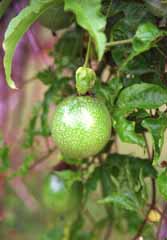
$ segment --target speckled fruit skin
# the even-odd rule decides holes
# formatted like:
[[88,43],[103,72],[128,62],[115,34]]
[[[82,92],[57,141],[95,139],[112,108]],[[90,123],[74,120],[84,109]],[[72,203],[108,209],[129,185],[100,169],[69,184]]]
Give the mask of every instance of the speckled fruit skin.
[[77,210],[81,201],[82,195],[82,187],[80,183],[79,182],[75,182],[70,189],[67,189],[67,188],[62,180],[55,174],[50,174],[45,180],[45,181],[43,189],[43,198],[45,205],[49,208],[51,208],[56,211],[57,214],[61,214],[69,212],[73,210]]
[[55,113],[53,118],[52,133],[53,138],[55,142],[61,151],[67,159],[82,159],[97,154],[106,144],[109,141],[111,133],[111,120],[109,112],[103,102],[94,97],[86,96],[73,96],[66,99],[58,105]]

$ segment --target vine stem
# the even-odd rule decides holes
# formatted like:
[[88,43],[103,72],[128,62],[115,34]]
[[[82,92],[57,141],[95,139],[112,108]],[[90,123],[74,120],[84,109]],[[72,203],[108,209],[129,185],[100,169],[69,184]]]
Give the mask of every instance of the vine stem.
[[84,67],[87,67],[88,65],[90,53],[91,45],[91,38],[89,35],[89,38],[87,50],[84,64]]
[[113,47],[114,46],[128,44],[132,43],[133,39],[134,38],[129,38],[129,39],[114,41],[113,41],[106,43],[106,48]]

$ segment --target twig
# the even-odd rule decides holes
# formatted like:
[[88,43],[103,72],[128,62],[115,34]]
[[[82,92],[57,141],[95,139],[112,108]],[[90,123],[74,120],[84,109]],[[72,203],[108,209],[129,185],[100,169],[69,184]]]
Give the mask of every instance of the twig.
[[29,169],[30,171],[35,169],[35,168],[49,157],[56,149],[56,147],[55,147],[51,149],[46,153],[46,154],[41,157],[36,161],[34,161],[36,162],[32,164]]

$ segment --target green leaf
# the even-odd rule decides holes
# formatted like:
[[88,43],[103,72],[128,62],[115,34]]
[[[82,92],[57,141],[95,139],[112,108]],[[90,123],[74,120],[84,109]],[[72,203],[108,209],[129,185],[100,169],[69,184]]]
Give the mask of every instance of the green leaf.
[[43,71],[37,73],[36,78],[40,79],[43,84],[48,85],[53,84],[55,80],[55,74],[51,69],[47,69]]
[[49,102],[47,98],[45,98],[44,102],[43,100],[42,108],[42,112],[40,120],[41,120],[41,135],[46,137],[50,136],[50,123],[48,118],[49,114],[49,108],[50,100]]
[[[47,90],[44,95],[44,99],[42,105],[43,115],[46,110],[47,110],[46,108],[50,106],[48,105],[55,103],[53,104],[58,104],[60,102],[64,99],[64,96],[68,96],[74,93],[74,89],[73,88],[70,84],[70,82],[71,78],[67,77],[60,77],[55,74],[55,79],[54,81]],[[47,115],[46,118],[48,117]],[[41,127],[42,129],[42,126]]]
[[12,0],[2,0],[0,3],[0,19],[1,19],[3,15],[4,15]]
[[148,9],[154,16],[161,17],[167,17],[167,2],[165,3],[163,3],[159,0],[144,0]]
[[95,236],[95,234],[91,232],[90,233],[88,232],[82,231],[84,232],[80,232],[78,235],[78,237],[77,235],[75,239],[74,237],[74,240],[89,240],[96,239]]
[[142,122],[142,126],[148,130],[151,133],[153,141],[154,151],[154,164],[157,163],[158,160],[160,156],[164,141],[164,138],[165,130],[167,127],[167,116],[166,114],[162,114],[159,118],[156,119],[152,118],[147,118]]
[[[125,173],[126,175],[126,173],[125,169],[128,167],[133,177],[133,182],[135,185],[135,179],[139,179],[139,172],[142,171],[144,179],[146,177],[156,177],[156,171],[154,167],[152,165],[151,161],[147,160],[149,159],[144,159],[130,155],[120,154],[114,153],[116,154],[110,154],[106,160],[105,165],[106,163],[106,167],[110,172],[110,173],[118,179],[119,174],[121,174],[121,171]],[[120,164],[123,167],[121,168],[120,169]]]
[[163,32],[159,30],[156,26],[149,22],[147,23],[145,23],[141,25],[140,24],[133,39],[132,45],[133,49],[134,52],[139,53],[146,51],[152,47],[152,45],[156,39],[162,36],[163,36]]
[[125,19],[126,24],[128,25],[130,29],[132,29],[136,30],[136,27],[144,22],[147,22],[153,19],[148,13],[148,12],[143,3],[141,2],[131,1],[133,2],[124,2],[125,5],[124,6],[123,11],[125,15],[124,19]]
[[23,163],[17,171],[15,175],[16,176],[25,176],[29,171],[29,169],[31,165],[35,158],[36,157],[32,154],[27,155],[24,159],[23,162]]
[[[124,72],[128,73],[128,80],[126,77],[126,86],[127,84],[127,79],[128,81],[130,77],[133,77],[132,80],[133,85],[135,82],[135,78],[134,74],[137,75],[142,75],[148,73],[157,73],[157,72],[154,65],[153,67],[153,63],[150,62],[150,57],[148,62],[148,60],[144,54],[143,55],[139,55],[134,59],[127,64],[124,68]],[[122,45],[124,46],[119,46],[115,47],[112,51],[112,55],[113,59],[118,66],[120,66],[125,60],[125,56],[129,55],[130,51],[130,46],[126,46]],[[141,82],[141,79],[138,80]]]
[[89,177],[84,185],[85,197],[86,199],[88,195],[88,194],[96,190],[98,182],[99,182],[100,178],[100,169],[101,168],[97,167],[95,169]]
[[81,173],[78,171],[65,170],[63,171],[56,171],[56,175],[62,179],[67,187],[67,188],[71,188],[71,186],[72,186],[74,182],[79,181],[81,181]]
[[1,131],[0,129],[0,148],[2,144],[3,146],[4,142],[3,135]]
[[70,239],[75,240],[90,240],[94,239],[93,236],[94,238],[94,233],[90,232],[84,231],[83,226],[84,228],[84,222],[85,218],[84,220],[83,215],[84,214],[80,213],[73,223],[72,223],[70,231],[70,237],[71,235]]
[[34,141],[34,137],[36,136],[36,129],[38,117],[41,110],[41,103],[38,102],[33,108],[32,111],[32,115],[29,121],[28,126],[26,130],[25,139],[23,145],[26,149],[27,148],[32,146]]
[[65,10],[70,11],[72,11],[76,16],[77,23],[82,27],[88,31],[93,40],[94,40],[98,56],[98,59],[101,60],[105,50],[106,38],[105,34],[103,33],[105,26],[106,22],[105,18],[102,14],[101,11],[101,0],[91,0],[93,1],[86,0],[82,0],[78,1],[74,0],[65,0]]
[[131,86],[126,88],[120,93],[117,103],[118,108],[124,110],[126,111],[124,112],[130,111],[136,108],[143,109],[152,109],[157,108],[161,106],[166,103],[167,103],[167,89],[166,89],[154,84],[142,83],[140,84],[135,84]]
[[127,210],[132,211],[137,211],[139,209],[139,205],[137,203],[136,198],[133,194],[129,192],[121,193],[115,192],[103,199],[98,201],[99,203],[104,204],[108,203],[112,203]]
[[117,110],[113,113],[112,118],[113,116],[113,126],[116,130],[119,136],[122,141],[130,143],[137,144],[144,147],[145,146],[145,142],[144,141],[143,136],[140,135],[135,132],[135,122],[133,121],[129,121],[126,119],[126,115],[124,111],[118,110]]
[[[74,29],[66,31],[62,36],[59,41],[55,44],[55,48],[53,54],[55,58],[55,62],[57,67],[62,70],[62,68],[67,67],[73,70],[77,70],[75,69],[83,64],[83,60],[81,54],[82,50],[83,52],[83,47],[84,47],[82,43],[83,39],[83,31],[79,28],[76,29]],[[56,74],[57,72],[58,71],[56,67]]]
[[64,232],[63,229],[64,228],[56,227],[55,228],[49,231],[45,234],[42,236],[41,240],[62,240],[64,236]]
[[0,150],[0,164],[1,162],[0,167],[0,172],[5,172],[10,166],[9,150],[9,147],[5,145],[1,147]]
[[[137,158],[139,157],[134,157],[131,155],[126,155],[120,154],[114,153],[116,154],[110,154],[107,158],[104,164],[105,164],[105,168],[110,174],[111,182],[109,189],[110,187],[111,191],[110,193],[109,191],[106,197],[110,197],[113,193],[117,193],[124,196],[127,192],[131,197],[129,198],[133,198],[135,202],[136,201],[135,205],[140,205],[142,208],[146,203],[148,195],[145,180],[148,177],[156,177],[157,173],[151,162],[147,159]],[[127,195],[126,198],[128,198]]]
[[157,40],[161,37],[165,36],[166,34],[166,32],[160,30],[154,25],[150,22],[147,22],[140,25],[139,26],[133,38],[132,45],[132,49],[130,54],[123,63],[120,68],[120,69],[124,69],[129,62],[135,57],[140,54],[156,46],[156,40]]
[[39,0],[35,0],[37,1],[32,1],[32,3],[28,6],[23,9],[17,16],[13,18],[9,24],[9,25],[5,34],[5,38],[3,43],[3,47],[5,52],[4,61],[5,72],[6,76],[6,80],[8,84],[11,88],[16,88],[15,84],[11,77],[12,61],[12,60],[16,46],[25,33],[29,28],[38,18],[41,14],[47,10],[50,6],[61,3],[63,1],[61,0],[45,0],[47,1]]
[[140,135],[135,132],[135,122],[129,121],[126,118],[130,112],[132,112],[137,109],[154,109],[159,107],[166,103],[167,103],[167,90],[163,88],[158,85],[152,84],[143,83],[139,84],[133,84],[133,85],[126,88],[121,92],[118,98],[118,100],[116,104],[115,110],[113,113],[113,124],[115,129],[116,129],[121,140],[126,142],[138,144],[142,146],[144,146],[145,145],[143,136]]
[[[112,182],[111,178],[110,174],[111,175],[109,170],[106,166],[106,165],[103,164],[100,168],[100,178],[102,190],[103,197],[105,198],[109,196],[112,192]],[[107,205],[107,213],[110,218],[112,215],[112,207],[111,205]]]
[[167,174],[166,170],[164,171],[158,176],[157,181],[158,188],[160,193],[166,201],[167,199]]
[[100,169],[100,175],[101,179],[102,187],[103,194],[105,197],[111,194],[112,190],[111,182],[110,173],[109,169],[106,167],[107,166],[103,164]]
[[[115,40],[119,40],[131,38],[133,37],[136,31],[137,27],[144,23],[151,22],[149,21],[154,21],[154,18],[150,15],[149,15],[147,10],[143,3],[141,3],[134,1],[126,2],[128,1],[117,1],[116,4],[113,0],[112,8],[112,12],[114,12],[114,9],[119,11],[119,7],[121,12],[120,16],[119,16],[116,21],[113,21],[114,25],[112,25],[112,29],[110,24],[108,27],[111,29],[111,38],[110,41]],[[122,14],[122,18],[121,16]]]
[[93,89],[96,96],[102,97],[106,101],[106,105],[107,105],[109,110],[112,110],[114,106],[115,102],[116,99],[119,93],[123,86],[122,83],[122,79],[118,77],[114,77],[105,83],[106,84],[99,82],[101,81],[96,81],[96,83],[94,89]]

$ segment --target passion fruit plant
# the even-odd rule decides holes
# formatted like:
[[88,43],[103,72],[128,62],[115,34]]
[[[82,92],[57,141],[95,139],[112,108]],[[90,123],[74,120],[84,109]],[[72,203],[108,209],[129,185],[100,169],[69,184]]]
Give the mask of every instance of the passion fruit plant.
[[[38,160],[33,155],[27,155],[22,165],[14,172],[9,171],[9,155],[10,147],[2,141],[0,150],[1,166],[1,171],[7,173],[7,178],[29,174],[31,169],[43,160],[47,161],[48,156],[59,148],[60,154],[55,153],[55,158],[59,159],[48,175],[43,184],[42,194],[44,201],[44,207],[50,207],[61,219],[63,216],[63,224],[56,224],[51,230],[45,229],[40,239],[54,240],[133,239],[158,239],[163,240],[167,239],[167,169],[167,162],[161,156],[167,125],[167,75],[166,71],[167,41],[167,1],[153,0],[134,1],[130,0],[32,0],[27,5],[17,16],[12,19],[6,31],[3,45],[4,53],[4,65],[7,83],[12,89],[18,88],[12,78],[12,60],[16,46],[23,36],[34,22],[38,21],[42,25],[50,30],[54,35],[58,34],[59,38],[50,54],[54,59],[54,65],[36,73],[36,78],[40,80],[45,86],[46,91],[41,102],[32,107],[32,116],[25,132],[23,147],[26,151],[34,146],[36,137],[40,136],[44,139],[52,138],[55,143],[54,149],[49,149],[45,156]],[[131,153],[138,144],[143,150],[143,158],[136,154],[120,154],[118,144],[118,138],[123,142],[129,143]],[[1,15],[4,14],[11,1],[1,1]]]

